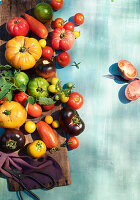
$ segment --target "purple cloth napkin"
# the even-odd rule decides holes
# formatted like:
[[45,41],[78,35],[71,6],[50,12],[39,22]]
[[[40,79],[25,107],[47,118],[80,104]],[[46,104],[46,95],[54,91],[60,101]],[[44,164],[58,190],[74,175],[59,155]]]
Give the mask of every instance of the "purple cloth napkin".
[[[17,181],[15,177],[12,177],[12,175],[5,171],[5,167],[7,169],[12,169],[17,170],[24,174],[28,174],[39,180],[41,183],[45,185],[50,183],[51,181],[51,179],[45,175],[43,175],[36,172],[40,172],[47,173],[50,175],[57,181],[63,176],[62,170],[60,166],[52,157],[45,155],[43,158],[36,160],[28,156],[19,156],[18,154],[14,153],[7,154],[0,151],[0,172],[6,176],[7,177],[12,178]],[[26,186],[29,190],[30,189],[38,187],[39,184],[33,180],[27,177],[23,180],[23,181]]]

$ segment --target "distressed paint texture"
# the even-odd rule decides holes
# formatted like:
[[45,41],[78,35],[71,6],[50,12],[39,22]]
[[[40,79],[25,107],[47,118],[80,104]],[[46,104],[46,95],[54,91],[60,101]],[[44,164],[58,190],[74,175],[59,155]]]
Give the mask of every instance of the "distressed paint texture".
[[[57,74],[64,84],[71,80],[75,85],[75,90],[82,94],[85,99],[84,106],[78,111],[85,122],[86,126],[84,133],[79,136],[80,145],[77,150],[69,151],[69,156],[72,184],[68,186],[56,188],[50,191],[35,190],[36,194],[40,196],[42,200],[48,199],[63,200],[65,199],[70,200],[120,200],[140,200],[140,194],[140,131],[139,126],[140,114],[139,110],[140,100],[130,103],[124,97],[124,92],[125,84],[119,83],[112,80],[103,78],[103,75],[116,72],[116,64],[119,60],[124,59],[129,60],[138,70],[140,75],[140,61],[139,57],[140,47],[140,0],[116,0],[112,3],[111,0],[64,0],[64,9],[54,12],[54,18],[61,17],[66,19],[78,12],[82,12],[85,16],[85,23],[81,26],[74,28],[80,30],[81,36],[75,42],[74,46],[69,52],[72,57],[72,61],[81,61],[80,69],[71,66],[61,69],[57,68]],[[17,194],[13,192],[9,194],[5,179],[0,179],[0,200],[11,200],[17,198]],[[25,193],[24,195],[26,200],[30,199]]]

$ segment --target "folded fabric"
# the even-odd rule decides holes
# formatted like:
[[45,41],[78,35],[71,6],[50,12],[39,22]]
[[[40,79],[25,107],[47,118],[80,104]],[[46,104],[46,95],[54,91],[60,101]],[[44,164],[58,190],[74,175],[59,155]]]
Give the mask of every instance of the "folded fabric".
[[[7,177],[12,178],[17,181],[18,181],[15,177],[8,173],[5,169],[11,169],[19,171],[23,174],[25,175],[27,174],[32,176],[42,183],[42,184],[46,185],[50,183],[51,183],[51,179],[47,176],[39,173],[38,172],[48,173],[51,176],[57,181],[63,176],[63,173],[61,168],[59,164],[51,157],[47,155],[44,156],[44,157],[37,160],[34,159],[28,156],[19,156],[18,154],[14,153],[12,153],[8,154],[0,151],[0,172]],[[25,177],[23,181],[26,187],[29,189],[37,188],[39,185],[37,182],[28,177]]]

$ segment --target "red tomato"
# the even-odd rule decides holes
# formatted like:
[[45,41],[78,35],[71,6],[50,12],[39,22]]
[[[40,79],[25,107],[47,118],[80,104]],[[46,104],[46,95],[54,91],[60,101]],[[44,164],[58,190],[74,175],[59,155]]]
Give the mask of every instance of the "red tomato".
[[54,108],[55,104],[51,104],[53,105],[43,105],[43,108],[46,110],[50,110]]
[[80,25],[84,23],[84,15],[81,13],[77,13],[76,15],[75,13],[74,20],[74,21],[76,25]]
[[71,59],[70,55],[66,52],[63,52],[59,54],[56,59],[59,65],[63,67],[64,67],[70,64],[71,60]]
[[29,26],[26,20],[21,17],[15,17],[11,19],[7,22],[6,27],[7,31],[10,35],[15,37],[16,36],[26,36],[29,30]]
[[42,55],[45,59],[49,59],[52,58],[53,54],[53,49],[49,46],[47,46],[43,48],[42,51]]
[[120,72],[124,79],[125,78],[127,80],[131,80],[135,79],[138,75],[138,73],[136,69],[130,62],[125,60],[122,60],[118,62],[118,68]]
[[80,108],[81,108],[82,104],[83,106],[84,100],[84,99],[82,95],[76,92],[74,92],[70,94],[69,99],[67,103],[68,106],[76,110]]
[[67,22],[64,26],[65,30],[69,30],[73,32],[74,30],[74,24],[71,22]]
[[28,111],[27,112],[30,116],[35,117],[40,117],[42,113],[42,109],[40,105],[36,103],[33,105],[32,106],[29,102],[28,107]]
[[125,90],[125,95],[128,100],[132,101],[137,100],[140,96],[140,80],[136,80],[134,81],[129,84],[128,85]]
[[38,122],[37,123],[37,130],[41,138],[47,147],[48,148],[53,148],[58,147],[59,142],[56,134],[52,128],[46,123],[44,121],[40,121]]
[[25,105],[25,100],[29,99],[28,98],[28,96],[22,92],[17,93],[14,97],[14,101],[18,102],[23,105]]
[[58,10],[62,8],[63,4],[63,0],[51,0],[51,3],[50,3],[52,7],[54,10]]
[[64,20],[61,18],[56,18],[53,24],[54,28],[63,28],[64,24]]
[[5,96],[1,101],[0,99],[0,104],[2,104],[6,101],[8,101],[8,98]]
[[73,46],[75,39],[74,33],[73,32],[69,30],[65,30],[64,28],[56,28],[53,32],[52,43],[52,47],[57,50],[62,49],[63,51],[67,51],[67,50],[71,49],[72,45]]
[[71,149],[76,149],[79,145],[79,139],[78,141],[77,137],[73,136],[69,138],[67,144]]

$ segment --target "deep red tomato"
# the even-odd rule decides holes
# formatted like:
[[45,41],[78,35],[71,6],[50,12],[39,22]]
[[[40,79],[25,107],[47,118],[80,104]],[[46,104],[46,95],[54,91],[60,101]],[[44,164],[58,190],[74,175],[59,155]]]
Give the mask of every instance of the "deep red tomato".
[[21,17],[15,17],[11,19],[7,22],[6,27],[7,31],[10,35],[15,37],[16,36],[26,36],[29,30],[29,26],[26,20]]
[[71,149],[76,149],[79,145],[79,139],[78,141],[77,137],[73,136],[69,138],[67,144]]
[[32,106],[29,102],[28,107],[28,111],[27,112],[30,116],[35,117],[40,117],[42,113],[42,109],[40,105],[36,103],[33,105]]
[[67,52],[63,52],[59,54],[58,55],[56,59],[57,61],[60,66],[64,67],[70,64],[71,60],[71,58],[70,54],[67,53]]
[[54,28],[63,28],[64,24],[64,20],[61,18],[56,18],[53,24]]
[[120,72],[124,79],[128,80],[132,80],[136,78],[138,75],[138,73],[136,69],[130,62],[125,60],[122,60],[118,62],[118,68]]
[[50,3],[52,7],[54,10],[58,10],[62,8],[63,4],[63,0],[51,0],[51,3]]
[[53,54],[53,49],[49,46],[47,46],[43,48],[42,51],[42,55],[45,59],[49,59],[52,58]]
[[67,22],[64,26],[65,30],[69,30],[73,32],[74,30],[74,24],[71,22]]
[[129,84],[128,85],[125,90],[125,95],[128,100],[132,101],[137,100],[140,96],[139,97],[140,91],[140,80],[136,80],[134,81]]
[[14,101],[18,102],[23,105],[25,105],[25,100],[29,99],[28,98],[28,96],[22,92],[17,93],[14,97]]
[[65,30],[64,28],[57,28],[53,31],[52,46],[53,48],[57,50],[62,49],[63,51],[67,51],[67,50],[71,49],[72,45],[73,46],[75,39],[74,33],[73,32],[69,30]]
[[74,20],[74,21],[76,25],[80,25],[84,23],[84,15],[81,13],[77,13],[76,15],[75,13]]
[[53,105],[43,105],[43,108],[48,111],[49,110],[53,109],[55,105],[56,104],[51,104]]
[[84,100],[84,99],[82,95],[76,92],[74,92],[70,94],[69,99],[67,103],[68,106],[76,110],[80,108],[81,108],[82,104],[83,106]]

